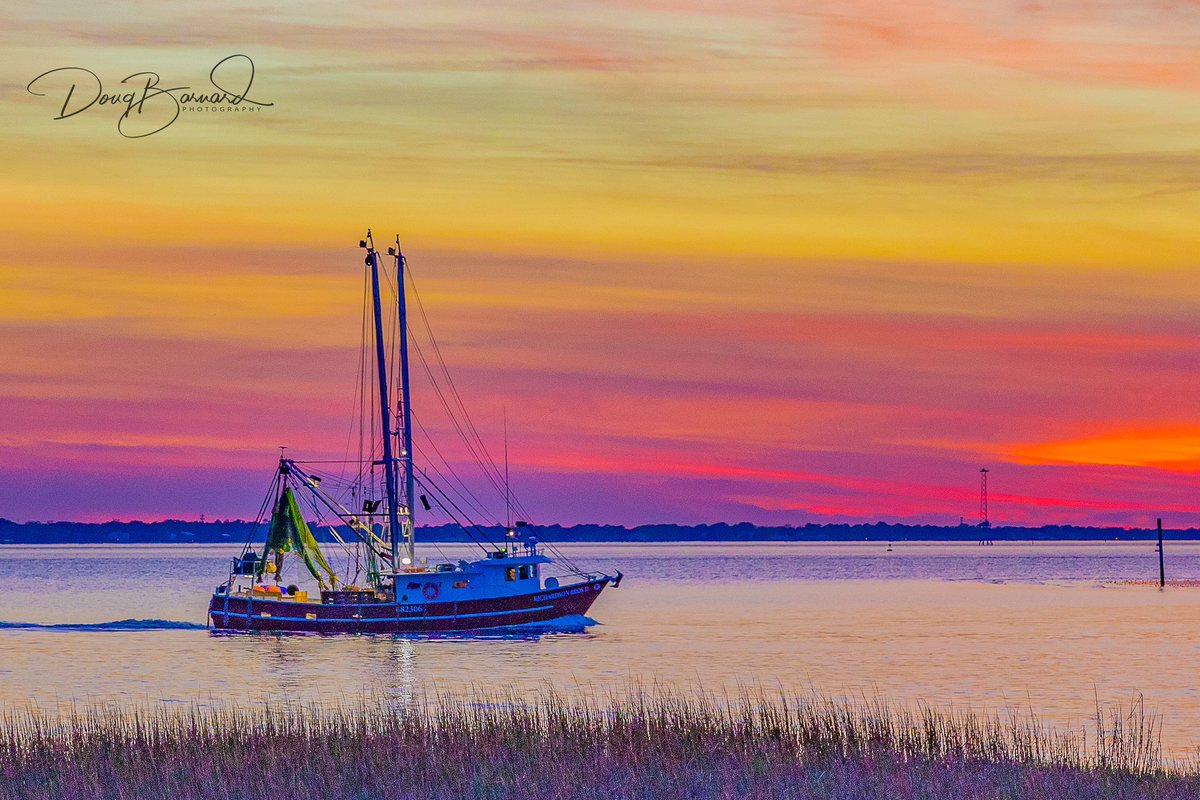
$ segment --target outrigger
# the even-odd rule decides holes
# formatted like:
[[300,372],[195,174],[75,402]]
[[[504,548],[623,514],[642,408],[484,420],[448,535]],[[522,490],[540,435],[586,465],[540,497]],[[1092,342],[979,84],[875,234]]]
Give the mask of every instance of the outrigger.
[[[359,248],[365,249],[370,310],[364,312],[363,363],[360,379],[364,408],[378,414],[378,430],[366,425],[367,411],[360,415],[360,452],[352,479],[322,473],[317,464],[288,458],[284,448],[252,536],[232,563],[228,578],[212,595],[208,618],[218,630],[297,632],[332,634],[416,634],[545,625],[563,620],[581,620],[607,585],[619,586],[622,575],[582,571],[559,551],[529,535],[530,525],[511,519],[513,499],[506,475],[501,476],[471,424],[455,425],[461,435],[474,434],[476,446],[467,445],[491,482],[502,489],[509,514],[502,544],[487,542],[483,529],[468,519],[461,506],[473,499],[461,479],[456,490],[438,485],[428,471],[414,464],[412,407],[410,402],[408,314],[406,304],[406,263],[398,237],[387,253],[394,259],[395,273],[386,275],[369,229]],[[484,553],[484,558],[450,560],[430,565],[427,558],[417,559],[413,508],[418,499],[427,511],[436,503]],[[398,318],[399,392],[389,382],[381,278],[394,281]],[[337,520],[326,529],[348,558],[341,575],[331,566],[300,509],[302,498],[314,514]],[[286,553],[297,555],[319,587],[316,593],[282,581]],[[269,506],[271,513],[260,555],[254,549]],[[377,396],[364,375],[374,371]],[[457,409],[466,412],[453,389]],[[432,348],[440,362],[436,340]]]

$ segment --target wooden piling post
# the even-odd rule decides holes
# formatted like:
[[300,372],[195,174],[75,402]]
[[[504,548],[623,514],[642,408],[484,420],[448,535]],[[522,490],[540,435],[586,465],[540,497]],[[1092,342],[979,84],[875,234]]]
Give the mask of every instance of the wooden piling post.
[[1165,588],[1165,571],[1163,545],[1163,537],[1162,518],[1157,518],[1158,548],[1160,572],[1160,588]]

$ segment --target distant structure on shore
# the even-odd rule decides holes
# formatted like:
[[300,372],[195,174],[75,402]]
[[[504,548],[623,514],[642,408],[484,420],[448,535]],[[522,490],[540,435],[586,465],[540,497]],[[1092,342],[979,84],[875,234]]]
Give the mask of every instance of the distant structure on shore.
[[989,471],[986,467],[980,469],[980,491],[979,520],[978,527],[983,528],[989,528],[990,524],[988,506],[988,475]]
[[980,546],[992,546],[994,542],[990,535],[986,532],[991,526],[989,518],[988,503],[988,487],[987,480],[989,471],[986,467],[980,469],[980,493],[979,516],[978,526],[981,530],[979,542]]

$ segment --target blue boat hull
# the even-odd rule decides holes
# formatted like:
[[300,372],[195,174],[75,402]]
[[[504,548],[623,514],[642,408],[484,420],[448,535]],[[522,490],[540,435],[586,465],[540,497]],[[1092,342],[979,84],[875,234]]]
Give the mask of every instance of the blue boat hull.
[[250,597],[243,594],[215,593],[210,600],[209,617],[214,629],[233,631],[262,631],[330,634],[411,634],[481,630],[550,622],[562,618],[585,614],[612,578],[604,578],[527,594],[470,600],[439,602],[408,602],[310,603]]

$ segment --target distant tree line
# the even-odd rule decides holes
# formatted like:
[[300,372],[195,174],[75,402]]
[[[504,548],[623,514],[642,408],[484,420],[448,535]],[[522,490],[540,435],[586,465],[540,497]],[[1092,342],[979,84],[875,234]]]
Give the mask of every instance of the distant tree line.
[[[801,525],[765,526],[742,522],[695,525],[656,524],[631,527],[592,524],[531,526],[519,529],[520,535],[555,542],[715,542],[738,541],[791,542],[910,541],[987,541],[1000,542],[1050,540],[1152,540],[1158,535],[1152,528],[1097,527],[1057,525],[1034,527],[1000,526],[984,529],[966,525],[943,526],[884,523],[809,523]],[[0,517],[0,544],[208,543],[241,543],[254,533],[254,523],[241,520],[132,522],[86,523],[63,521],[17,523]],[[462,529],[452,525],[418,527],[418,540],[446,543],[471,541]],[[1166,532],[1172,539],[1200,539],[1200,528],[1171,529]],[[489,541],[503,541],[504,529],[496,525],[479,528]],[[313,529],[320,541],[332,540],[327,530]],[[348,530],[341,531],[342,538],[353,538]]]

